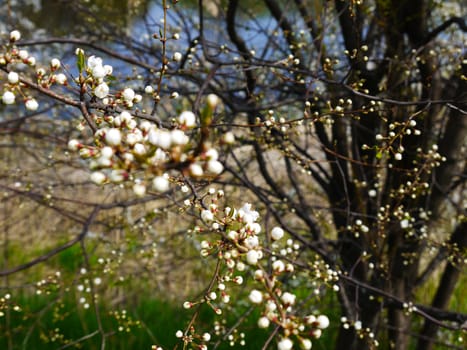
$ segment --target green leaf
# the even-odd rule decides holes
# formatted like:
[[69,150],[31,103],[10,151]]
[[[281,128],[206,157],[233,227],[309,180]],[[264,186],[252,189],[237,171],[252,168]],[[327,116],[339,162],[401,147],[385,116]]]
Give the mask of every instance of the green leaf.
[[85,61],[84,52],[80,50],[78,53],[77,62],[77,66],[80,74],[81,74],[83,70],[85,65]]

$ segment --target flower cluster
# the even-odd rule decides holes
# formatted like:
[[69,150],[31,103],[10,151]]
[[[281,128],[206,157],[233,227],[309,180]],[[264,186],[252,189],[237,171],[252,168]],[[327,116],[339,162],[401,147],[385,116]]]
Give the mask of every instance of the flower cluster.
[[[195,114],[190,111],[184,111],[175,119],[173,124],[165,127],[147,119],[137,118],[130,108],[142,101],[142,96],[138,94],[131,88],[127,87],[111,95],[105,78],[111,74],[113,70],[110,65],[104,65],[101,58],[91,55],[82,69],[87,75],[80,80],[83,86],[90,87],[96,97],[101,98],[104,105],[117,109],[104,110],[90,115],[96,126],[93,145],[87,145],[76,139],[69,140],[68,148],[73,151],[79,151],[80,156],[85,159],[90,159],[89,164],[92,172],[90,179],[97,184],[102,184],[107,182],[118,183],[131,179],[134,193],[139,196],[144,196],[150,182],[154,190],[158,192],[164,192],[168,190],[170,181],[169,169],[177,169],[186,175],[196,178],[208,176],[216,176],[223,172],[224,168],[219,159],[219,152],[205,139],[201,139],[198,144],[192,141],[197,123]],[[84,56],[84,52],[78,48],[77,53],[79,57]],[[148,85],[145,90],[152,92],[152,88]]]
[[[221,315],[223,307],[231,302],[233,293],[232,288],[245,282],[245,273],[253,275],[247,298],[251,304],[261,307],[261,315],[257,321],[258,328],[267,329],[273,324],[281,330],[277,344],[279,350],[292,349],[295,343],[305,350],[312,347],[311,339],[319,338],[323,329],[328,328],[329,320],[326,315],[302,315],[297,295],[283,282],[283,278],[295,276],[298,272],[294,264],[301,246],[290,239],[286,239],[285,246],[281,242],[286,235],[284,229],[278,226],[273,227],[269,232],[264,232],[259,222],[260,216],[250,203],[245,203],[241,208],[222,207],[219,202],[225,193],[211,188],[206,196],[212,196],[210,205],[186,201],[185,206],[197,205],[203,225],[195,227],[193,233],[204,237],[200,244],[200,256],[216,258],[220,267],[213,278],[212,288],[208,289],[202,299],[195,301],[185,301],[184,308],[190,309],[203,304],[211,305],[216,314]],[[199,339],[193,327],[184,332],[180,330],[179,336],[186,344],[195,342]],[[216,335],[222,336],[222,327],[218,326],[214,331]],[[234,336],[230,342],[234,344]],[[244,342],[243,337],[239,342]]]
[[30,55],[27,50],[17,48],[15,44],[21,37],[21,33],[17,30],[13,30],[10,34],[10,45],[7,46],[7,50],[3,53],[0,53],[0,66],[4,67],[4,70],[8,72],[6,81],[0,91],[2,104],[11,105],[17,103],[17,96],[22,96],[24,104],[27,110],[34,111],[38,109],[39,105],[35,99],[25,93],[24,85],[21,81],[20,74],[16,71],[21,65],[25,65],[33,67],[36,65],[36,58]]

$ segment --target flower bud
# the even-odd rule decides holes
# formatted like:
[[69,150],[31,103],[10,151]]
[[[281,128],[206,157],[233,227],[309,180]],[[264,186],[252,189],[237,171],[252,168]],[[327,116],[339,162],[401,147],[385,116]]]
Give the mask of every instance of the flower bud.
[[233,133],[231,132],[226,132],[222,137],[222,141],[226,144],[233,144],[235,141],[235,137]]
[[64,73],[60,73],[56,75],[55,74],[54,78],[57,83],[63,85],[67,82],[67,78]]
[[312,348],[312,344],[311,340],[305,338],[300,340],[300,347],[304,350],[310,350]]
[[270,322],[268,318],[266,317],[260,317],[258,321],[258,323],[257,323],[259,328],[268,328],[270,324]]
[[133,191],[137,197],[143,197],[145,195],[146,191],[146,186],[145,186],[142,184],[140,184],[138,183],[133,185]]
[[2,101],[3,103],[8,105],[9,104],[13,104],[15,101],[15,96],[12,92],[8,91],[4,92],[4,93],[2,97]]
[[50,65],[52,69],[52,70],[56,70],[60,68],[61,64],[60,60],[56,58],[53,58],[50,63]]
[[11,84],[17,84],[19,81],[19,77],[18,73],[11,71],[13,72],[9,72],[8,77],[8,82]]
[[285,292],[281,297],[282,302],[287,305],[291,305],[295,304],[296,297],[295,295],[288,292]]
[[188,143],[189,139],[187,135],[182,131],[177,129],[171,131],[171,143],[175,145],[184,145]]
[[181,61],[183,56],[182,55],[180,52],[175,52],[173,56],[173,60],[176,62],[180,62]]
[[209,210],[203,210],[201,213],[201,217],[203,221],[210,222],[214,220],[214,216],[212,212]]
[[326,315],[319,315],[316,320],[317,326],[318,328],[323,329],[327,328],[329,325],[330,324],[329,319]]
[[38,102],[34,99],[29,99],[25,101],[25,106],[27,110],[34,111],[38,109]]
[[216,160],[210,160],[207,164],[207,168],[208,172],[212,174],[217,175],[221,174],[224,169],[222,163]]
[[68,145],[68,149],[71,151],[77,151],[80,147],[81,145],[79,141],[75,139],[71,139],[73,140],[69,140]]
[[120,130],[115,128],[110,128],[105,134],[105,140],[109,146],[116,146],[120,145],[122,138],[122,136]]
[[20,40],[21,36],[21,34],[18,30],[14,30],[10,32],[10,40],[11,42],[15,42],[19,40]]
[[219,97],[217,95],[213,94],[209,94],[207,97],[207,101],[206,99],[208,105],[211,109],[215,109],[219,103],[220,101]]
[[274,227],[271,231],[271,237],[273,240],[277,240],[281,239],[284,235],[284,230],[280,227]]
[[196,117],[194,113],[190,111],[183,111],[178,118],[179,123],[185,126],[186,127],[191,128],[195,126],[196,124]]
[[277,347],[277,349],[280,350],[289,350],[293,349],[293,342],[288,338],[283,338],[278,342]]
[[18,55],[22,60],[26,60],[29,56],[29,55],[28,51],[23,49],[24,50],[19,50]]
[[248,264],[252,265],[256,265],[258,262],[258,252],[255,250],[250,250],[246,255],[246,259]]
[[189,167],[189,171],[191,176],[196,177],[200,177],[203,175],[203,171],[202,167],[198,164],[196,163],[192,163]]
[[93,172],[90,177],[91,181],[92,181],[96,184],[100,185],[103,184],[106,179],[106,175],[101,172]]
[[162,192],[160,193],[167,191],[169,188],[169,183],[168,179],[164,176],[158,176],[153,179],[153,188],[158,192]]
[[249,298],[252,303],[259,304],[263,301],[263,296],[261,292],[257,290],[252,290],[249,295]]

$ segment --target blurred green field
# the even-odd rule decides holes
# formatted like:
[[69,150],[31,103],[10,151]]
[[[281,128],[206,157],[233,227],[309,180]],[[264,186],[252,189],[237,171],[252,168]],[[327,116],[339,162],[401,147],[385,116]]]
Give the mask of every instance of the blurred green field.
[[[101,337],[97,332],[98,326],[94,311],[91,306],[88,310],[78,307],[76,301],[71,298],[59,299],[52,302],[46,302],[45,298],[35,296],[23,297],[16,300],[25,307],[21,312],[9,311],[9,317],[3,317],[0,322],[0,349],[23,349],[34,350],[67,348],[72,349],[101,349]],[[101,305],[100,315],[103,328],[109,335],[106,341],[106,348],[119,350],[134,349],[150,349],[154,343],[166,349],[171,349],[176,343],[175,332],[187,324],[192,313],[166,301],[154,299],[148,296],[140,298],[133,308],[119,311],[110,309],[105,305]],[[240,331],[232,333],[236,341],[232,347],[227,341],[220,345],[218,349],[228,349],[240,347],[240,340],[244,339],[246,344],[243,348],[252,349],[261,349],[268,335],[267,331],[256,328],[257,312],[252,312],[239,329],[244,332],[244,338],[240,336]],[[209,331],[214,323],[216,316],[208,307],[202,307],[199,317],[205,327],[204,331]],[[81,339],[79,343],[73,344],[73,342]],[[87,339],[83,339],[88,335],[93,335]],[[213,335],[213,342],[218,339]],[[234,321],[233,313],[230,318]]]

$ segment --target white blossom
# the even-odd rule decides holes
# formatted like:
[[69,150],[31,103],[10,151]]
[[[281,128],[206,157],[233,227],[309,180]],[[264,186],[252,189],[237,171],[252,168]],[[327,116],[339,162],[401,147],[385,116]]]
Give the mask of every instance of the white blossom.
[[257,251],[255,250],[250,250],[246,255],[246,259],[248,264],[252,265],[256,265],[258,263],[258,259],[259,255]]
[[232,230],[227,233],[227,236],[230,240],[234,241],[238,239],[238,232]]
[[256,234],[259,234],[261,231],[262,230],[261,225],[255,222],[251,223],[249,223],[246,225],[245,226],[246,229]]
[[113,67],[110,65],[104,65],[103,68],[105,72],[105,75],[111,75],[113,71]]
[[72,151],[76,151],[78,150],[80,146],[80,142],[79,141],[75,139],[70,139],[68,143],[68,149]]
[[113,148],[108,146],[104,146],[100,151],[101,157],[107,158],[111,158],[113,156],[114,152]]
[[217,150],[213,148],[209,148],[205,153],[206,158],[210,160],[217,160],[219,155]]
[[224,134],[222,138],[223,142],[227,144],[233,144],[235,141],[235,137],[233,133],[232,132],[228,132]]
[[317,326],[318,328],[323,329],[327,328],[329,325],[330,324],[329,319],[326,315],[319,315],[316,320]]
[[101,82],[94,90],[94,95],[99,98],[103,99],[104,98],[108,95],[109,91],[109,89],[108,85],[104,82]]
[[130,146],[134,145],[139,142],[141,137],[138,134],[134,133],[130,133],[126,135],[126,144],[130,145]]
[[109,128],[105,134],[105,140],[109,146],[116,146],[120,145],[122,138],[122,136],[120,130],[116,128],[111,128],[110,130]]
[[275,226],[271,231],[271,237],[273,240],[277,240],[281,239],[284,235],[284,230],[280,227]]
[[306,323],[310,325],[316,322],[316,316],[312,315],[307,316],[305,317]]
[[106,177],[104,173],[96,171],[98,172],[93,172],[90,177],[91,181],[99,185],[103,183],[106,179]]
[[179,52],[175,52],[173,56],[173,60],[176,62],[177,62],[181,61],[182,57],[183,57],[181,53]]
[[220,162],[216,160],[209,160],[207,164],[207,168],[208,172],[213,174],[216,175],[217,175],[221,174],[224,169],[223,164]]
[[304,338],[300,340],[300,347],[304,350],[310,350],[312,347],[312,343],[310,339],[308,339]]
[[172,141],[171,134],[170,132],[164,130],[156,129],[155,130],[151,130],[148,135],[148,140],[150,143],[163,149],[168,149],[170,146]]
[[218,96],[214,94],[209,94],[207,97],[207,104],[213,109],[215,109],[218,104],[219,104],[220,100]]
[[203,175],[204,172],[203,171],[202,166],[197,163],[192,163],[189,167],[189,171],[191,176],[195,177],[199,177]]
[[100,79],[106,76],[106,72],[103,66],[101,65],[96,65],[91,69],[91,73],[94,78],[96,79]]
[[55,80],[58,84],[64,85],[66,83],[67,79],[66,75],[62,73],[60,73],[54,76]]
[[275,272],[280,273],[284,271],[285,269],[285,265],[282,260],[277,260],[272,263],[272,267]]
[[263,316],[258,319],[258,323],[257,323],[259,328],[268,328],[270,324],[270,322],[268,318]]
[[102,58],[101,58],[93,55],[89,57],[87,61],[87,65],[91,70],[95,67],[98,66],[102,66]]
[[176,129],[171,131],[171,143],[175,145],[184,145],[188,143],[189,139],[187,135],[181,130]]
[[322,333],[322,330],[318,328],[314,328],[316,329],[313,329],[310,333],[313,337],[317,339],[321,337]]
[[146,153],[146,149],[144,145],[141,143],[136,143],[133,149],[136,154],[142,156],[140,155],[144,155]]
[[8,91],[5,91],[2,97],[2,102],[5,104],[13,104],[15,101],[15,96],[12,92]]
[[134,90],[130,88],[127,88],[123,90],[122,95],[123,99],[128,102],[132,102],[135,96],[135,94]]
[[146,92],[144,93],[151,94],[155,91],[154,90],[153,87],[149,85],[147,85],[144,90]]
[[214,215],[210,210],[206,210],[206,209],[201,212],[201,217],[203,221],[210,222],[214,220]]
[[257,236],[255,235],[251,236],[250,236],[245,239],[245,246],[250,249],[253,249],[259,246],[259,240]]
[[19,50],[18,55],[22,60],[26,60],[29,56],[29,55],[28,51],[23,49],[24,50]]
[[59,59],[55,58],[53,58],[50,63],[51,68],[55,70],[60,68],[61,67],[61,63]]
[[277,346],[278,350],[291,350],[293,347],[293,342],[288,338],[283,338],[278,342]]
[[144,184],[137,183],[133,185],[133,192],[134,192],[136,196],[141,197],[145,195],[146,191],[146,186],[142,185]]
[[190,111],[185,111],[181,113],[178,118],[179,123],[189,128],[194,127],[196,124],[196,117],[194,113]]
[[19,81],[19,77],[18,73],[11,71],[13,72],[9,72],[8,77],[8,82],[11,84],[17,84]]
[[263,296],[261,292],[255,289],[251,291],[249,295],[249,298],[252,303],[259,304],[263,301]]
[[406,219],[404,219],[400,221],[400,225],[402,229],[407,229],[409,226],[409,221]]
[[294,294],[287,292],[285,292],[281,297],[282,302],[287,305],[291,305],[295,304],[296,296]]
[[168,190],[169,188],[169,182],[166,176],[158,176],[153,179],[153,188],[158,192],[164,192]]
[[20,40],[21,36],[21,34],[18,30],[14,30],[10,32],[10,41],[14,42]]
[[30,98],[32,99],[27,99],[26,103],[25,101],[25,106],[27,110],[33,111],[37,110],[39,106],[37,100]]
[[125,180],[125,172],[126,171],[114,169],[116,170],[112,170],[109,176],[110,181],[114,182],[115,183],[119,183]]
[[257,211],[251,210],[251,204],[249,203],[245,203],[242,208],[241,207],[238,211],[239,218],[240,217],[244,223],[250,223],[254,222],[259,218],[259,214]]

